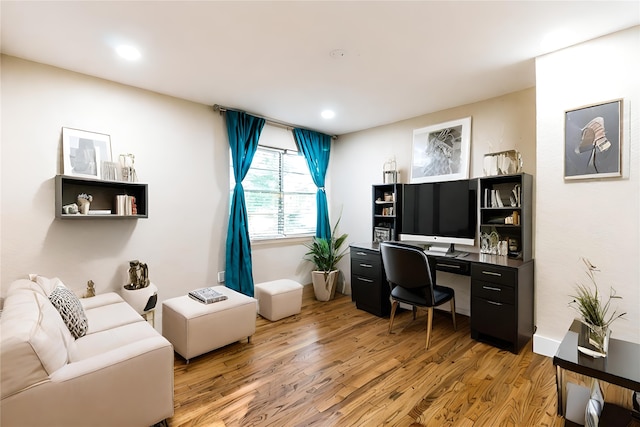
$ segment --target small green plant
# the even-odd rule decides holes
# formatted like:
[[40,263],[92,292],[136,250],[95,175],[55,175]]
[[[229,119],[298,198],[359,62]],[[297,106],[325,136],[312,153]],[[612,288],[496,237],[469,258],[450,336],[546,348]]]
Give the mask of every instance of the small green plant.
[[310,250],[305,254],[304,259],[313,263],[318,271],[323,271],[326,275],[330,272],[336,270],[337,264],[345,255],[347,251],[346,247],[341,252],[341,248],[348,236],[346,233],[336,237],[337,228],[340,221],[340,217],[332,230],[330,239],[314,237],[311,242],[304,245]]
[[612,322],[626,314],[625,312],[620,314],[615,310],[609,314],[612,299],[621,299],[622,297],[616,295],[616,291],[611,286],[608,300],[603,305],[595,277],[595,273],[600,271],[589,260],[582,258],[587,270],[587,274],[594,289],[589,286],[579,283],[576,287],[576,295],[569,295],[575,299],[568,304],[579,313],[583,321],[589,325],[601,328],[608,329]]

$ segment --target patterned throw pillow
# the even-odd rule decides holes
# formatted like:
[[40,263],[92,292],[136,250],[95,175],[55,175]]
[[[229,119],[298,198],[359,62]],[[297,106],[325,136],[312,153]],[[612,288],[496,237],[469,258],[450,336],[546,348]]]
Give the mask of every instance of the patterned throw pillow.
[[80,302],[77,296],[72,291],[67,288],[62,287],[58,287],[54,289],[49,298],[54,307],[58,310],[64,322],[71,333],[76,339],[85,335],[88,328],[88,320]]

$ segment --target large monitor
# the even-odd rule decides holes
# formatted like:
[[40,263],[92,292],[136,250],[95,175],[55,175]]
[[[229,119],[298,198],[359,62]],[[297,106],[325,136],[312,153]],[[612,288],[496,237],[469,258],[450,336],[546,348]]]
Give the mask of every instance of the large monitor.
[[402,214],[402,229],[400,235],[400,240],[404,240],[446,245],[452,250],[454,244],[474,246],[477,227],[477,179],[467,180],[412,184],[404,184]]

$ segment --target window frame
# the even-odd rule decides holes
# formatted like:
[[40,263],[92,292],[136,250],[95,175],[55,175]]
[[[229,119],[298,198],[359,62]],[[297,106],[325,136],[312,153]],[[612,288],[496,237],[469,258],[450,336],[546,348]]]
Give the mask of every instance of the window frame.
[[[256,151],[261,150],[269,151],[278,153],[278,164],[279,180],[278,185],[279,191],[271,191],[265,190],[257,191],[244,189],[246,203],[247,193],[269,193],[276,194],[279,200],[278,207],[278,233],[270,236],[252,236],[249,230],[249,235],[251,243],[261,244],[272,242],[278,242],[307,241],[315,235],[317,224],[313,223],[313,230],[305,233],[284,234],[284,218],[286,213],[284,199],[286,195],[295,194],[309,194],[314,196],[314,205],[316,202],[315,197],[317,193],[317,187],[313,181],[311,174],[307,167],[305,169],[314,186],[314,190],[308,193],[300,192],[284,192],[284,183],[285,175],[284,170],[285,156],[290,155],[297,155],[302,156],[298,150],[275,147],[259,143]],[[233,166],[230,161],[230,198],[233,192],[233,186],[234,182],[233,173]],[[248,222],[251,219],[247,218]]]

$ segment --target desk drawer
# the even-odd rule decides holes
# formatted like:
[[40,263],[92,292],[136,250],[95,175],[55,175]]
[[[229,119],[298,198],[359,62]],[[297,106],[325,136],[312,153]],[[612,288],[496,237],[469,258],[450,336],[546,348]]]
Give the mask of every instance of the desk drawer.
[[364,260],[351,258],[351,271],[352,275],[360,275],[368,277],[381,277],[381,263],[380,259],[366,259]]
[[473,297],[481,298],[490,301],[510,304],[514,304],[515,296],[514,288],[511,286],[481,281],[472,281],[472,288],[471,292]]
[[358,260],[358,261],[371,263],[372,262],[381,262],[381,257],[380,252],[361,249],[355,248],[352,247],[350,251],[350,256],[351,260]]
[[484,281],[485,282],[514,286],[517,282],[517,269],[486,264],[474,264],[471,268],[471,274],[472,280]]
[[471,304],[471,330],[503,340],[511,342],[515,342],[516,328],[515,308],[513,305],[496,302],[474,297],[472,297]]
[[452,273],[456,274],[470,276],[470,263],[465,261],[461,261],[445,257],[439,257],[432,261],[430,264],[433,268],[434,264],[437,271],[443,271]]

